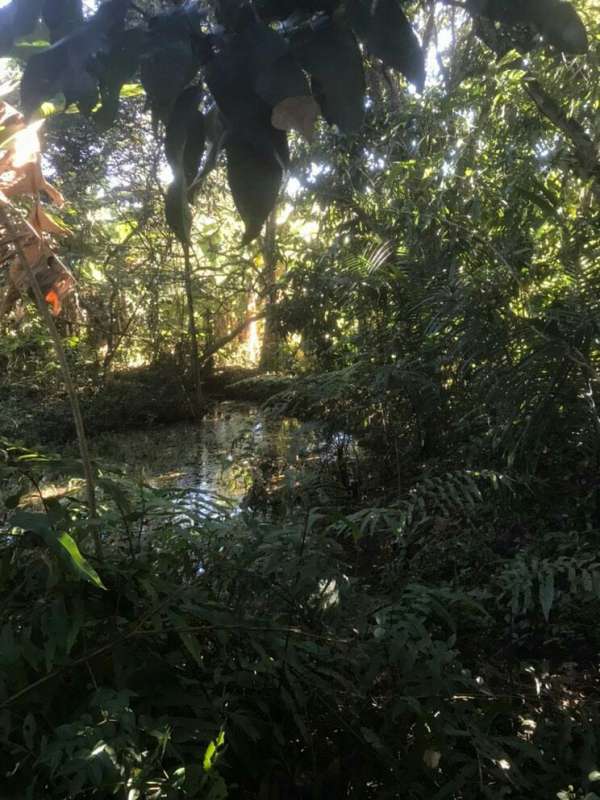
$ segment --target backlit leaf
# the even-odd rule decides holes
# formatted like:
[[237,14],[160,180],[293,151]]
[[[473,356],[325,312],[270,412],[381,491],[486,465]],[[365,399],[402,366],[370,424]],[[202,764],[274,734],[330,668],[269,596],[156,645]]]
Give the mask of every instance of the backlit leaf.
[[82,555],[74,539],[66,532],[58,533],[54,530],[47,514],[19,510],[11,516],[11,525],[33,532],[40,536],[53,551],[66,557],[68,562],[75,573],[81,578],[102,589],[106,588],[103,584],[97,572]]
[[272,125],[276,128],[282,130],[296,130],[300,133],[310,142],[313,137],[315,123],[319,112],[319,107],[312,96],[298,96],[296,97],[288,97],[276,105],[271,116]]
[[67,533],[58,534],[57,541],[67,555],[75,571],[82,578],[102,589],[106,589],[97,572],[82,555],[74,539]]

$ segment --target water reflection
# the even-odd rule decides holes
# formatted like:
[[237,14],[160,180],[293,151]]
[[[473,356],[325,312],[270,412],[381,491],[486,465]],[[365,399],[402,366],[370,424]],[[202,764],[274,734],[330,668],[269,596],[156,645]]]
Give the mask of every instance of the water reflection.
[[101,459],[126,466],[129,477],[146,482],[158,488],[172,488],[185,490],[177,502],[183,513],[195,516],[209,516],[216,511],[239,509],[239,503],[250,489],[255,478],[257,466],[268,461],[289,463],[295,461],[301,452],[316,443],[311,434],[312,426],[301,425],[296,420],[272,418],[254,406],[223,402],[198,424],[180,424],[143,431],[103,435],[92,442],[94,455]]

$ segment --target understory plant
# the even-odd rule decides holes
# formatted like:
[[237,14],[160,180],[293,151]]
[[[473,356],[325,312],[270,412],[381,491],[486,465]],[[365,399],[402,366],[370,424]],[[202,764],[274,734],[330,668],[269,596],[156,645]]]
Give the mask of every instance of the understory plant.
[[[99,521],[90,523],[75,496],[33,504],[27,493],[50,475],[76,469],[76,465],[4,442],[2,452],[5,515],[0,552],[2,602],[0,716],[2,796],[34,798],[96,797],[215,798],[420,798],[591,797],[598,774],[598,724],[592,654],[579,649],[587,627],[598,613],[600,571],[592,531],[576,543],[566,531],[545,539],[543,550],[532,544],[477,571],[480,551],[468,546],[475,527],[485,528],[502,501],[485,476],[462,478],[479,503],[443,514],[443,487],[429,487],[438,521],[423,539],[426,520],[406,504],[367,513],[305,493],[289,498],[276,516],[248,510],[233,515],[217,502],[197,514],[178,492],[152,489],[99,465]],[[89,553],[91,524],[98,524],[105,552],[102,563]],[[436,566],[420,557],[427,548],[437,548]]]

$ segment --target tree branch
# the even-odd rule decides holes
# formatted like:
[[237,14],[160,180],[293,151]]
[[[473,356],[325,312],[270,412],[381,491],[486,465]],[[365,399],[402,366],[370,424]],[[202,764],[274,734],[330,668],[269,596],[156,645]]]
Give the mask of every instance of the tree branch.
[[247,318],[240,323],[226,335],[222,337],[205,350],[200,361],[203,365],[217,352],[238,336],[250,325],[254,322],[264,318],[266,315],[266,310],[260,313]]
[[570,141],[574,148],[574,153],[578,163],[580,177],[587,180],[593,179],[593,190],[596,197],[600,200],[600,166],[596,149],[594,143],[581,124],[575,119],[567,114],[559,104],[545,90],[536,79],[527,75],[523,80],[523,85],[526,92],[536,105],[543,116],[552,122]]

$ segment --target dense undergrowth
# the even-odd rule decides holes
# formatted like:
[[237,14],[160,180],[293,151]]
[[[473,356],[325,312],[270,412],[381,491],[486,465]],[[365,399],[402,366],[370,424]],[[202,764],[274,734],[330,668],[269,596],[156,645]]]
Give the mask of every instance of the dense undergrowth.
[[[215,501],[198,513],[182,494],[137,483],[122,464],[97,463],[98,518],[91,518],[77,492],[51,494],[49,486],[81,478],[81,463],[67,457],[73,428],[47,334],[24,302],[3,319],[0,351],[0,799],[159,798],[478,800],[598,800],[600,780],[600,556],[600,313],[599,18],[592,1],[575,0],[590,40],[588,53],[568,57],[524,29],[472,22],[460,3],[406,3],[427,51],[427,86],[421,95],[409,93],[372,58],[367,64],[368,98],[364,127],[348,138],[321,126],[309,147],[293,135],[291,181],[263,239],[243,250],[220,162],[204,183],[193,225],[190,262],[163,223],[162,149],[137,93],[128,97],[116,126],[104,139],[78,114],[58,115],[48,121],[46,159],[71,206],[60,212],[73,230],[64,254],[78,280],[77,297],[57,322],[89,433],[156,425],[193,416],[194,321],[205,396],[268,399],[268,412],[312,421],[324,443],[321,457],[308,447],[299,459],[252,451],[254,481],[239,509]],[[218,376],[233,363],[243,364],[232,384]]]
[[[335,441],[328,443],[329,457],[297,465],[265,465],[262,498],[233,517],[219,503],[197,515],[177,493],[141,486],[100,464],[101,518],[90,524],[76,498],[48,499],[37,513],[16,507],[43,478],[75,472],[78,464],[3,443],[1,469],[7,510],[2,545],[2,797],[7,797],[398,798],[592,797],[599,757],[596,660],[600,642],[595,622],[600,608],[600,567],[597,529],[575,530],[535,507],[533,488],[492,471],[459,470],[414,482],[410,489],[375,503],[373,484],[384,487],[385,467]],[[91,556],[91,524],[100,529],[104,551],[101,564]]]

